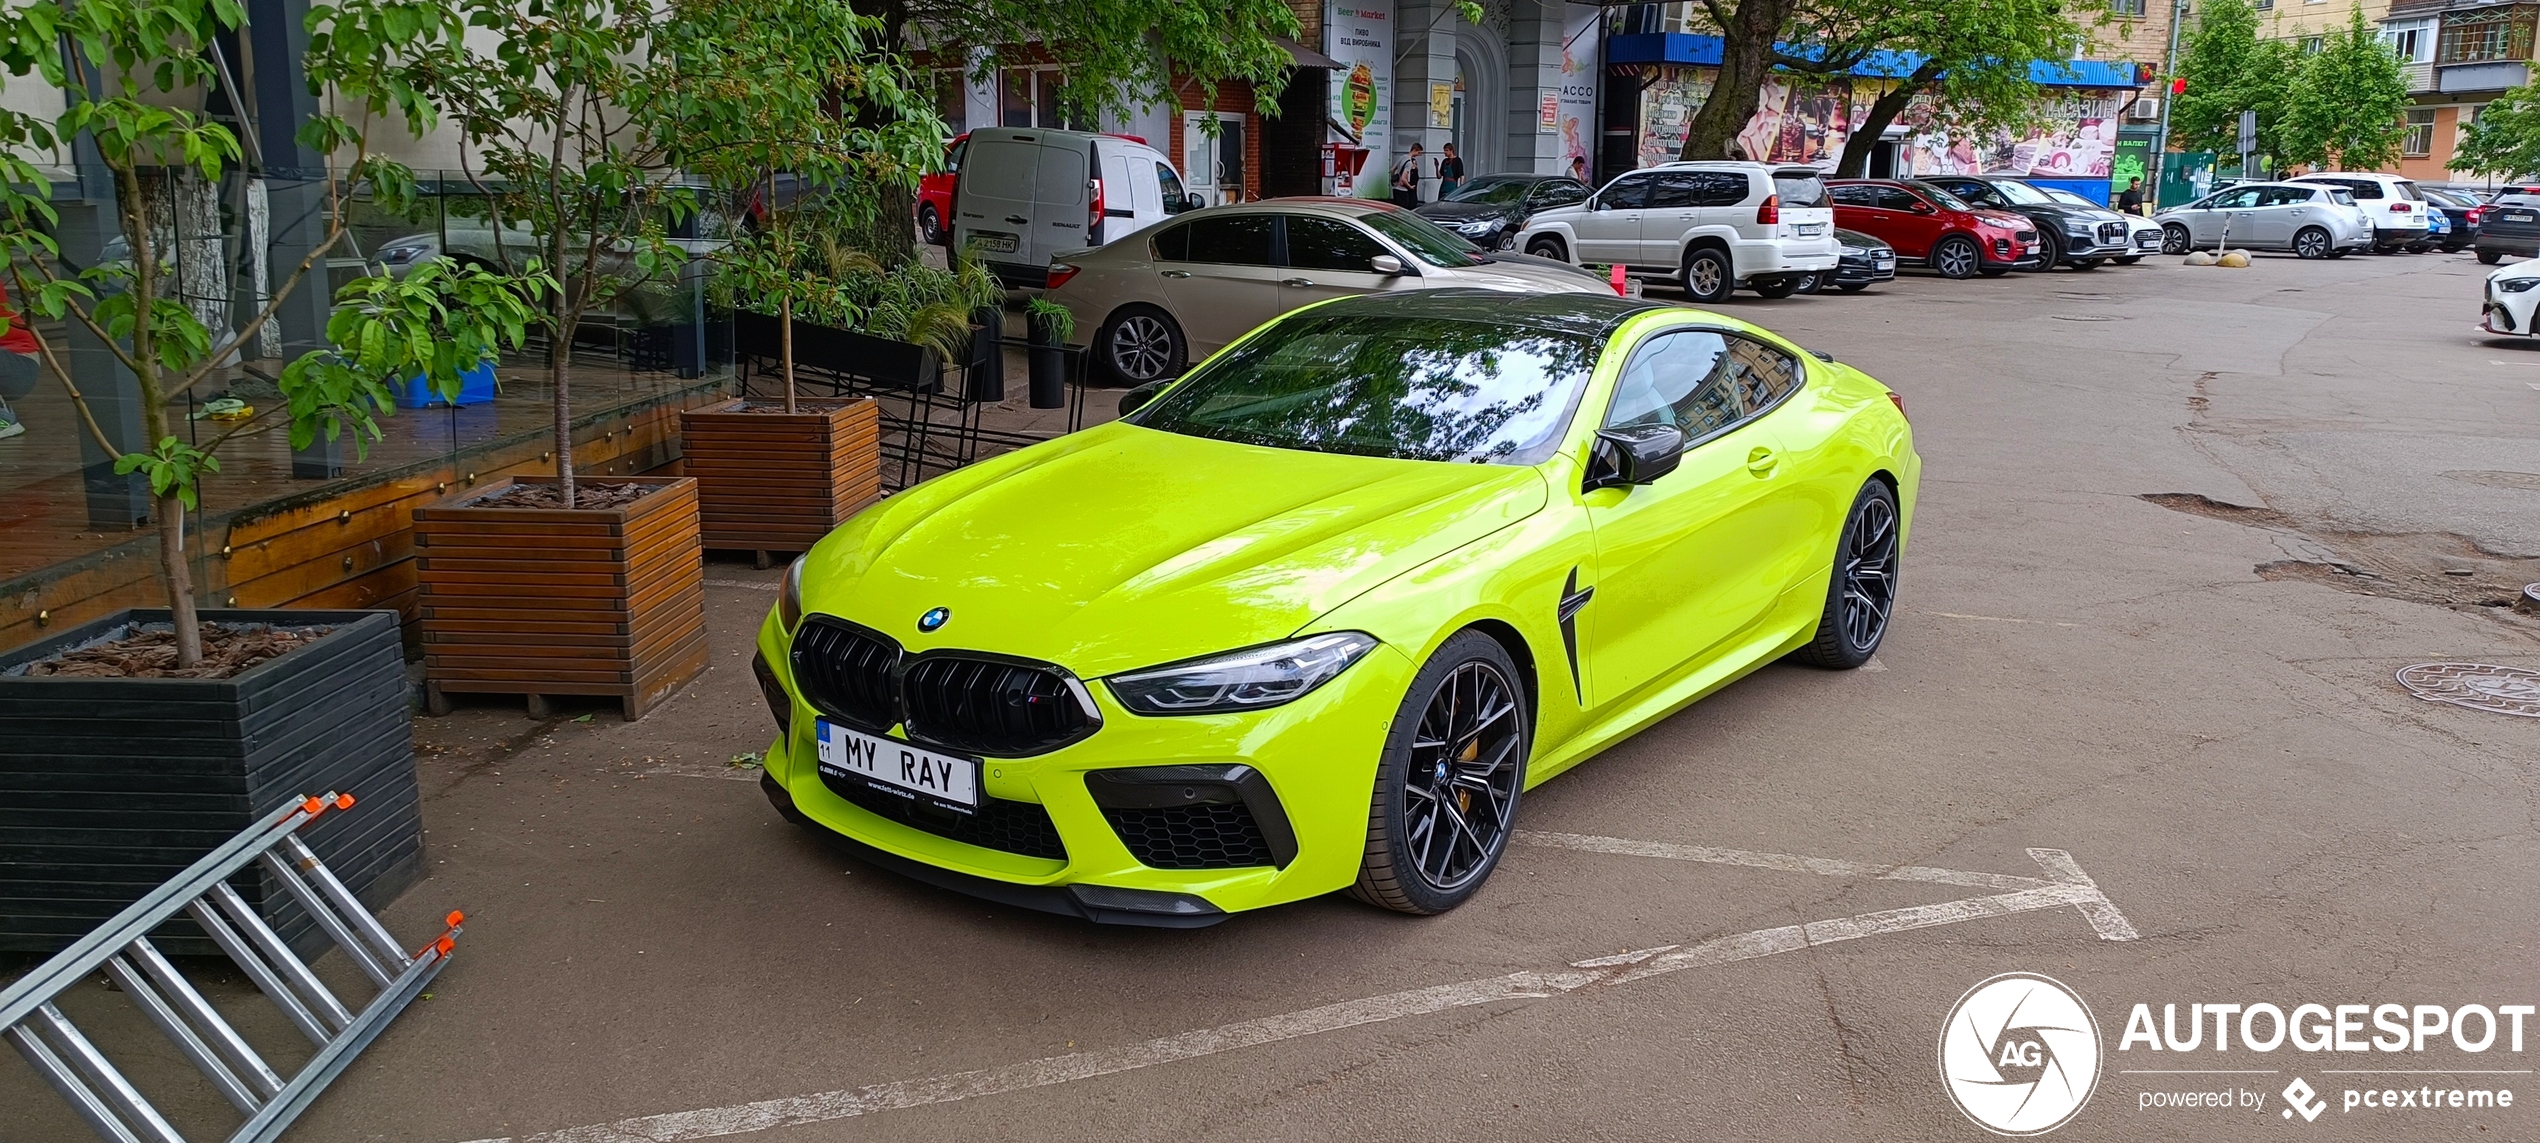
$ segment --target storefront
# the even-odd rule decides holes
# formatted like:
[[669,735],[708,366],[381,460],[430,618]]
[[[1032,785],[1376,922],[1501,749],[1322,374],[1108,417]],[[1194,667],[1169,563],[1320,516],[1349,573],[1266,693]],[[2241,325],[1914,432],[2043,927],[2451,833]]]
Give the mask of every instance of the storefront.
[[1450,144],[1456,148],[1467,176],[1498,173],[1559,173],[1592,168],[1601,8],[1560,0],[1485,0],[1480,24],[1468,22],[1449,0],[1327,0],[1322,9],[1324,53],[1335,61],[1326,104],[1324,192],[1351,195],[1369,178],[1380,180],[1415,143],[1422,148],[1421,198],[1437,197],[1437,164]]

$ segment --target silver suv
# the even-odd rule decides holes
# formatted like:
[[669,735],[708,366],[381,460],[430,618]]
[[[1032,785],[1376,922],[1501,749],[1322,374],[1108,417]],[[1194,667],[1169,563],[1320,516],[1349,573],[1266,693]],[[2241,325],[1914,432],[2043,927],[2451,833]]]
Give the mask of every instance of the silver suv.
[[1718,302],[1741,284],[1771,299],[1790,295],[1811,275],[1835,269],[1842,249],[1834,234],[1833,212],[1820,172],[1810,167],[1725,161],[1671,163],[1621,174],[1586,202],[1534,214],[1513,245],[1529,253],[1579,264],[1622,264],[1638,275],[1674,280],[1698,303]]

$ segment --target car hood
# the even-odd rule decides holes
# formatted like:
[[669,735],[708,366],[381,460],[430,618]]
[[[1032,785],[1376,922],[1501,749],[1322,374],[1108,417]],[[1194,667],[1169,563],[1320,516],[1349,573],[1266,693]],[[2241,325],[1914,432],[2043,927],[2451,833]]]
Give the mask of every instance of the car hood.
[[1415,210],[1416,214],[1434,221],[1457,222],[1512,217],[1520,212],[1511,207],[1480,202],[1461,202],[1441,201],[1422,205]]
[[[1535,513],[1547,502],[1544,482],[1533,468],[1372,458],[1263,447],[1185,436],[1115,422],[979,463],[913,487],[868,510],[825,539],[805,559],[802,600],[806,611],[836,615],[889,634],[911,649],[966,648],[1054,661],[1086,678],[1279,640],[1361,593]],[[952,616],[934,635],[917,632],[916,617],[939,606]]]
[[1611,289],[1608,283],[1569,263],[1528,254],[1494,253],[1483,265],[1450,268],[1439,272],[1447,276],[1447,285],[1518,291],[1580,292]]
[[1833,234],[1846,252],[1871,253],[1884,249],[1889,249],[1890,245],[1883,240],[1871,235],[1847,229],[1837,228]]
[[2022,214],[1995,208],[1979,208],[1970,212],[1976,217],[1994,225],[2014,230],[2035,228],[2036,224],[2034,220]]

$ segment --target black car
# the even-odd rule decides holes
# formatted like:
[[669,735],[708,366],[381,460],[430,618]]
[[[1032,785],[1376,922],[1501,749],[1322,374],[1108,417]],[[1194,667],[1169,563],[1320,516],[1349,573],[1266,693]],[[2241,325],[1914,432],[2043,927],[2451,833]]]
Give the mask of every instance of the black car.
[[2421,186],[2420,191],[2429,203],[2444,214],[2449,227],[2439,247],[2447,253],[2458,252],[2471,244],[2476,238],[2484,208],[2480,203],[2466,196]]
[[1583,202],[1592,192],[1590,187],[1566,175],[1483,175],[1463,184],[1447,198],[1418,207],[1416,213],[1486,249],[1499,250],[1517,234],[1536,211]]
[[2540,196],[2521,194],[2503,194],[2487,205],[2482,215],[2474,242],[2477,258],[2481,263],[2496,264],[2503,256],[2540,257]]
[[1998,177],[1938,176],[1920,180],[1936,185],[1977,206],[2013,212],[2025,216],[2035,224],[2040,237],[2038,269],[2050,269],[2060,262],[2081,270],[2095,269],[2104,259],[2135,254],[2130,245],[2131,228],[2122,217],[2108,208],[2060,202],[2022,180]]
[[1829,286],[1847,292],[1857,292],[1877,283],[1892,280],[1896,277],[1897,258],[1892,246],[1875,237],[1858,231],[1838,228],[1833,232],[1843,249],[1837,269],[1828,274],[1812,274],[1804,276],[1797,291],[1803,293],[1817,293]]

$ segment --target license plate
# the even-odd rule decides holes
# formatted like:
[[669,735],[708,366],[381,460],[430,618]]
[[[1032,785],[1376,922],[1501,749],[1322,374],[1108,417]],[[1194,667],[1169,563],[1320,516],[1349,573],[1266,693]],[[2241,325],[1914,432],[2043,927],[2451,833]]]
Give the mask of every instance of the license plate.
[[1823,231],[1823,224],[1797,224],[1794,229],[1797,235],[1801,237],[1812,237],[1820,235]]
[[2503,216],[2506,221],[2527,223],[2540,220],[2540,216],[2530,211],[2506,211]]
[[975,760],[928,751],[903,742],[838,726],[824,719],[817,722],[818,764],[823,773],[859,779],[884,791],[969,812],[978,807],[978,764]]
[[998,253],[1013,253],[1018,249],[1019,241],[1018,236],[1010,233],[986,232],[973,232],[972,238],[984,251]]
[[1887,268],[1894,265],[1894,258],[1889,256],[1880,256],[1873,261],[1878,268]]

